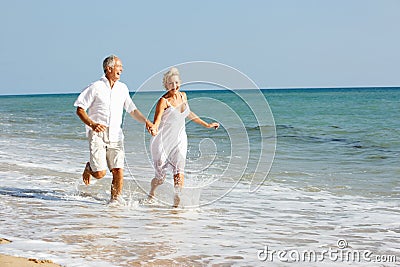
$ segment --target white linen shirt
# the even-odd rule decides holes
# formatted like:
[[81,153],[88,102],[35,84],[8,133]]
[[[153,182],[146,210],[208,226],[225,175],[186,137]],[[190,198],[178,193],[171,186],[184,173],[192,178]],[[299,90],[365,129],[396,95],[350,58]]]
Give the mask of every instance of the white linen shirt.
[[[75,107],[80,107],[85,110],[89,109],[88,115],[95,123],[99,123],[108,127],[109,127],[109,138],[111,142],[115,142],[123,140],[123,133],[121,128],[123,111],[124,108],[128,114],[137,109],[130,96],[128,88],[123,82],[116,81],[112,89],[108,80],[104,75],[98,81],[94,82],[84,89],[78,97],[74,104]],[[85,126],[87,135],[91,129],[89,126]]]

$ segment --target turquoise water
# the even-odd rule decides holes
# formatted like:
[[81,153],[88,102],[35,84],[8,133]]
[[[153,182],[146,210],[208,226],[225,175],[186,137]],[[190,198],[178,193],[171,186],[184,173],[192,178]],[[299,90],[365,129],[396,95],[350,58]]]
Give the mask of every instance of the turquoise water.
[[[271,105],[277,125],[278,141],[277,155],[274,166],[278,168],[284,164],[286,172],[297,173],[300,169],[303,173],[302,177],[296,177],[291,180],[304,186],[310,186],[329,191],[333,193],[390,198],[399,198],[400,134],[400,91],[395,89],[352,89],[292,91],[265,93]],[[290,162],[287,166],[284,161]]]
[[[16,241],[8,245],[0,245],[0,253],[48,258],[68,266],[136,266],[133,264],[188,265],[266,266],[257,257],[257,251],[267,245],[275,249],[320,249],[337,246],[338,239],[345,239],[353,249],[368,249],[376,255],[396,255],[400,262],[398,243],[400,235],[400,88],[362,88],[356,89],[302,89],[280,90],[242,91],[238,94],[228,91],[188,91],[191,109],[206,120],[214,119],[221,122],[221,128],[216,131],[203,128],[192,123],[186,124],[189,141],[186,175],[186,191],[181,209],[171,210],[168,205],[171,195],[170,178],[159,191],[159,203],[144,206],[138,201],[146,195],[153,172],[147,149],[149,137],[142,126],[125,115],[124,122],[126,161],[125,183],[123,197],[126,202],[116,206],[108,205],[110,174],[88,187],[81,182],[81,174],[88,155],[88,150],[83,125],[75,114],[73,103],[77,95],[0,96],[0,236]],[[133,94],[133,100],[142,112],[151,118],[160,92]],[[249,192],[249,186],[260,186],[256,192]],[[370,262],[365,266],[377,266]]]

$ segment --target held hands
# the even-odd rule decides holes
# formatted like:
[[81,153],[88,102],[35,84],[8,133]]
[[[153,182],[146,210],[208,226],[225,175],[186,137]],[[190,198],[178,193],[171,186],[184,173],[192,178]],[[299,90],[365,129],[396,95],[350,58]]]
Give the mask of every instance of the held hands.
[[158,133],[158,127],[156,125],[152,125],[154,126],[149,130],[151,131],[149,131],[152,136],[156,136]]
[[153,136],[157,135],[158,131],[157,127],[151,122],[148,119],[146,122],[146,128],[149,133]]
[[[98,123],[94,123],[89,126],[92,130],[96,132],[104,132],[107,128],[106,126]],[[155,128],[153,123],[149,121],[146,121],[146,128],[150,134],[154,135],[153,136],[157,134],[157,130]]]

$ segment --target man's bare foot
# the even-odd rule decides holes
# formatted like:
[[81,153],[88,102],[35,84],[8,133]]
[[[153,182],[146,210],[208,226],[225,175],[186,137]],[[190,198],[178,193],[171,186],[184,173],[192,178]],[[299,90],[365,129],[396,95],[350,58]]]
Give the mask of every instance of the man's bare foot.
[[82,175],[83,181],[86,185],[89,185],[90,183],[91,173],[90,164],[88,161],[85,167],[84,171]]
[[123,196],[117,195],[119,196],[111,197],[111,198],[109,202],[109,204],[114,205],[127,205],[127,202],[121,197]]
[[180,198],[178,194],[175,194],[174,199],[173,209],[174,208],[178,208],[180,202]]

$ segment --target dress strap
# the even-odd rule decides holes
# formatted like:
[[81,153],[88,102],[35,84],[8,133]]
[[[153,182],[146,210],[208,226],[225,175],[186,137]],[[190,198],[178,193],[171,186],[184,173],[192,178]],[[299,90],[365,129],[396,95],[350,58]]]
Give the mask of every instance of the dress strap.
[[170,108],[168,107],[172,106],[169,102],[165,97],[161,97],[164,99],[165,99],[165,100],[167,104],[167,108]]
[[182,103],[186,104],[186,102],[181,91],[179,91],[181,97]]

